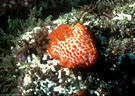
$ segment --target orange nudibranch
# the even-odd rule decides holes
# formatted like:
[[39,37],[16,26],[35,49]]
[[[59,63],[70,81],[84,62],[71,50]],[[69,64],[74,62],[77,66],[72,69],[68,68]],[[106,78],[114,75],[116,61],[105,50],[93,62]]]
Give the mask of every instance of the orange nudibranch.
[[49,35],[49,40],[50,38],[49,44],[48,51],[51,56],[55,59],[60,60],[60,65],[61,65],[68,68],[88,67],[89,66],[94,65],[97,59],[98,55],[98,53],[95,44],[95,40],[93,38],[92,34],[88,32],[84,26],[79,23],[77,23],[74,27],[67,25],[60,25],[57,29],[52,31]]

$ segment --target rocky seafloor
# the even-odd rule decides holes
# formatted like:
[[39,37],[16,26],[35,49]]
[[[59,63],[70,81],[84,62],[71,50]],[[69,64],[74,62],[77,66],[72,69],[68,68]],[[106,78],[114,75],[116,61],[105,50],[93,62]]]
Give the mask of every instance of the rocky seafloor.
[[[48,16],[45,21],[45,24],[42,26],[38,26],[34,27],[31,31],[25,32],[19,36],[16,40],[16,46],[12,48],[12,56],[17,59],[16,63],[16,68],[12,69],[18,72],[19,70],[18,80],[17,78],[16,84],[17,88],[15,92],[20,95],[27,96],[34,96],[32,95],[41,96],[129,96],[134,92],[132,91],[135,87],[135,77],[134,73],[135,65],[135,9],[135,2],[129,1],[131,2],[127,2],[120,4],[121,3],[100,2],[94,3],[89,5],[81,6],[77,8],[72,8],[71,12],[61,14],[57,19],[52,19],[52,16]],[[99,57],[95,65],[91,68],[83,68],[75,69],[65,68],[59,65],[59,61],[52,58],[49,54],[47,50],[48,44],[48,34],[62,24],[67,24],[71,26],[75,25],[78,22],[85,26],[95,37],[97,49],[98,51]]]

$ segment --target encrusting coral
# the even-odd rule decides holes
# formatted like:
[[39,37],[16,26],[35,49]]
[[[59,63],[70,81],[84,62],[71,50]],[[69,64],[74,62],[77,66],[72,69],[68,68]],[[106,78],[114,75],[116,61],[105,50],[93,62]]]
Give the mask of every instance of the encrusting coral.
[[49,40],[50,38],[48,51],[51,56],[55,59],[61,60],[60,61],[60,65],[61,65],[65,67],[72,68],[85,67],[93,65],[97,59],[98,56],[96,46],[95,48],[95,43],[92,34],[87,31],[84,26],[79,23],[77,23],[74,27],[67,25],[60,25],[57,29],[52,31],[49,35]]

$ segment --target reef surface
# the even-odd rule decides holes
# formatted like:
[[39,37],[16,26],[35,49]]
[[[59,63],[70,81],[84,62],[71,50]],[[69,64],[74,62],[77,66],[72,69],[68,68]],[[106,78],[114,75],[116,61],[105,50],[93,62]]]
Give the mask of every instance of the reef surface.
[[[129,96],[133,93],[132,91],[135,87],[135,77],[134,73],[135,63],[135,18],[135,2],[130,0],[127,2],[109,2],[101,1],[73,8],[70,12],[62,13],[56,18],[54,19],[55,16],[51,15],[44,20],[44,24],[36,25],[29,30],[23,32],[17,36],[14,41],[15,45],[10,48],[11,50],[10,55],[6,55],[1,61],[1,65],[6,63],[6,67],[0,67],[0,68],[12,73],[11,77],[6,79],[16,80],[16,84],[13,85],[18,88],[10,94],[17,94],[25,96],[28,95],[34,96],[32,95],[57,96],[90,96]],[[60,25],[63,24],[67,24],[73,27],[76,23],[80,23],[88,29],[86,30],[90,30],[94,36],[98,53],[98,59],[95,65],[90,68],[76,68],[78,69],[66,68],[59,65],[59,61],[52,58],[49,54],[47,49],[49,44],[48,43],[49,40],[48,35]],[[4,84],[8,86],[7,82],[5,83],[1,83],[0,88],[7,88],[7,91],[0,92],[1,94],[5,93],[10,90],[2,84]],[[11,69],[6,70],[7,66]],[[4,73],[1,70],[0,74]],[[7,74],[4,74],[0,76],[3,76]],[[37,20],[38,23],[41,22]],[[0,80],[2,82],[5,80]]]

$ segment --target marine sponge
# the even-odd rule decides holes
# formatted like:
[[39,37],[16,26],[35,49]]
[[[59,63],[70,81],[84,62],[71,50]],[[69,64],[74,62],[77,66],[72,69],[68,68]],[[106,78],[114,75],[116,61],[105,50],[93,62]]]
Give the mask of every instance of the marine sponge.
[[60,65],[64,66],[65,67],[71,68],[86,67],[90,66],[94,64],[98,56],[96,46],[95,48],[95,43],[92,34],[91,34],[86,30],[84,26],[79,23],[77,23],[74,27],[67,25],[60,25],[57,29],[52,31],[49,35],[49,44],[48,51],[51,56],[55,59],[61,60],[60,61]]

